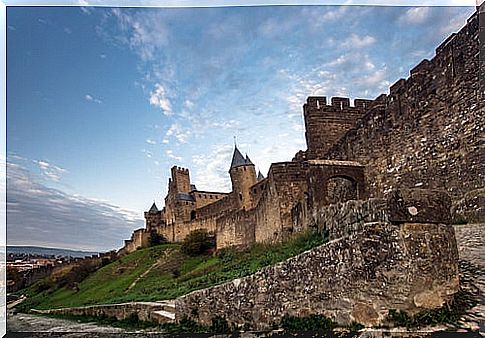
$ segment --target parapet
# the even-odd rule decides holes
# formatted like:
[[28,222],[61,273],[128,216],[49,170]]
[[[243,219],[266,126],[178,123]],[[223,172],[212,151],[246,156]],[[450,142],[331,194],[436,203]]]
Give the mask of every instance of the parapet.
[[189,169],[187,168],[185,168],[177,166],[173,166],[171,169],[172,173],[175,172],[179,172],[187,174],[189,173]]
[[350,98],[344,97],[332,97],[330,101],[331,103],[329,106],[327,103],[327,98],[323,96],[311,96],[307,98],[307,102],[304,107],[306,109],[315,109],[323,111],[329,110],[336,111],[347,111],[356,110],[362,113],[366,111],[375,100],[363,99],[354,99],[354,107],[350,103]]

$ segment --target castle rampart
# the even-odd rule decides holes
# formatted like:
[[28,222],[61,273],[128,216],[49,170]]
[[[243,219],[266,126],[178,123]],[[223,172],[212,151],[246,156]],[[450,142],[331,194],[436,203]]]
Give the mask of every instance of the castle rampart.
[[354,107],[350,106],[350,98],[334,97],[331,100],[331,105],[327,105],[326,97],[309,97],[306,104],[303,107],[306,132],[306,137],[308,149],[306,155],[308,159],[315,159],[322,158],[328,151],[331,146],[348,130],[354,125],[358,118],[362,117],[368,107],[372,104],[372,100],[356,99],[354,102]]
[[[436,191],[432,192],[419,190],[412,192],[396,192],[388,199],[349,202],[319,210],[315,223],[322,230],[328,229],[333,240],[328,243],[298,255],[274,266],[265,268],[252,275],[210,288],[192,292],[175,300],[176,320],[186,316],[202,324],[209,325],[214,317],[221,316],[231,324],[238,326],[247,325],[254,330],[268,330],[286,315],[304,317],[313,314],[321,314],[329,317],[341,324],[349,324],[354,321],[368,326],[383,324],[390,309],[402,310],[411,314],[443,306],[458,291],[459,283],[457,260],[458,254],[452,226],[440,222],[449,214],[450,201],[446,194]],[[416,216],[423,212],[424,217],[413,219],[414,210],[410,206],[418,206]],[[403,198],[397,199],[391,197],[397,194]],[[435,205],[443,205],[439,210]]]
[[461,30],[444,41],[436,50],[436,56],[430,60],[424,60],[411,70],[409,79],[401,79],[391,86],[389,95],[381,97],[381,104],[370,109],[356,124],[353,130],[348,131],[324,156],[329,159],[355,160],[365,165],[370,196],[381,196],[384,192],[396,187],[425,187],[433,189],[445,188],[455,201],[462,198],[466,194],[483,186],[483,178],[480,168],[480,138],[481,128],[484,124],[483,94],[479,91],[478,42],[478,14],[475,13]]

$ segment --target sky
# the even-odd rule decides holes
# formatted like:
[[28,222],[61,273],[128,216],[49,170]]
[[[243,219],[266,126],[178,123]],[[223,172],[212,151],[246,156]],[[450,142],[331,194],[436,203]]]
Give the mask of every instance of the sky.
[[185,8],[39,7],[7,7],[7,244],[12,245],[38,245],[63,248],[105,251],[121,247],[134,229],[143,227],[143,213],[154,201],[162,208],[171,166],[189,167],[192,181],[199,190],[230,191],[228,170],[236,136],[239,149],[248,155],[265,176],[271,163],[290,160],[298,150],[306,150],[301,106],[308,96],[316,95],[374,99],[400,78],[406,78],[410,70],[424,58],[432,58],[436,47],[450,34],[460,29],[476,8],[472,7],[301,6],[257,6],[251,7]]

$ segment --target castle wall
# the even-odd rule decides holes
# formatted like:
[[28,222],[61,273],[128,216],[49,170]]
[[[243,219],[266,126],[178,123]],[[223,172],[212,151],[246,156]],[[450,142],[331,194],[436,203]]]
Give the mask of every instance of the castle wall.
[[295,204],[304,197],[305,192],[307,192],[306,169],[306,165],[299,162],[282,162],[272,164],[268,172],[267,182],[262,184],[266,187],[263,191],[256,206],[254,211],[256,219],[255,238],[256,242],[263,242],[280,240],[285,238],[293,231],[291,211]]
[[255,231],[256,219],[254,210],[247,211],[243,210],[225,215],[217,219],[217,229],[216,246],[217,250],[230,246],[243,247],[247,247],[255,242]]
[[253,207],[254,206],[258,205],[260,199],[263,193],[263,192],[266,188],[268,180],[269,179],[265,178],[253,185],[250,189],[250,196],[252,203]]
[[401,79],[392,86],[388,96],[381,96],[378,101],[356,125],[354,130],[348,131],[324,157],[333,159],[355,160],[365,165],[369,191],[371,196],[380,196],[394,187],[406,187],[439,188],[446,189],[455,201],[467,194],[483,186],[483,178],[480,168],[480,135],[485,118],[482,94],[479,90],[478,65],[479,44],[478,35],[478,16],[476,12],[458,34],[452,35],[436,49],[436,55],[431,61],[425,60],[412,69],[408,80]]
[[190,194],[194,197],[195,201],[195,208],[198,209],[203,207],[209,204],[211,204],[227,196],[227,193],[213,192],[199,191],[195,191]]
[[[195,291],[175,300],[176,319],[188,316],[199,323],[210,325],[213,318],[217,316],[223,317],[231,324],[249,327],[256,330],[268,330],[286,315],[304,317],[313,314],[320,314],[330,317],[341,324],[349,324],[353,321],[369,326],[383,324],[390,309],[402,310],[412,314],[440,307],[450,300],[459,289],[458,256],[453,227],[441,222],[449,218],[450,199],[444,193],[427,191],[397,193],[385,201],[377,200],[362,203],[348,202],[331,211],[322,209],[322,213],[317,220],[317,227],[330,229],[336,239],[278,264],[262,269],[255,274],[207,289]],[[418,213],[409,211],[411,206],[417,206]],[[436,204],[444,207],[436,209]],[[341,226],[342,219],[347,222]]]

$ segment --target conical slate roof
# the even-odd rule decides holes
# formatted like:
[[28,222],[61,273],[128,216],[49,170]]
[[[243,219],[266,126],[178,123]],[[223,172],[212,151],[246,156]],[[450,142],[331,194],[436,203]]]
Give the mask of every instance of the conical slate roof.
[[251,164],[249,165],[253,164],[251,160],[250,159],[246,153],[246,159],[245,157],[246,164]]
[[236,145],[235,147],[231,164],[231,169],[236,167],[245,165],[246,164],[246,160],[240,152],[237,147]]
[[159,211],[155,203],[155,201],[149,210],[149,213],[158,213]]
[[265,178],[261,172],[259,171],[258,170],[257,181],[260,181],[264,179]]

